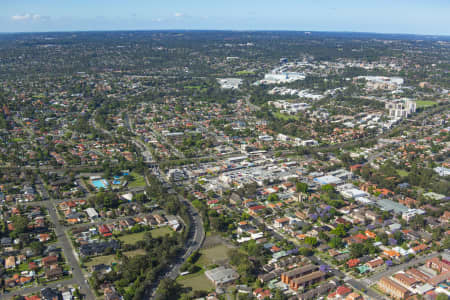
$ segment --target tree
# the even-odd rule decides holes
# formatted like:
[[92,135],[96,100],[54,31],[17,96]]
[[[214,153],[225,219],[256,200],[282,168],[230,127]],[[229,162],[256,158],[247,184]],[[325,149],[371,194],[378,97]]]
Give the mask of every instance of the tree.
[[325,184],[327,185],[323,185],[321,188],[321,190],[330,194],[330,193],[334,192],[334,187],[330,184]]
[[328,235],[323,231],[320,231],[318,234],[319,239],[324,241],[328,241],[329,239]]
[[268,201],[271,202],[275,202],[279,201],[279,198],[277,194],[273,193],[274,194],[270,194],[268,197]]
[[350,247],[350,253],[353,258],[358,258],[364,255],[365,253],[364,249],[364,245],[361,243],[355,243],[357,244],[352,244]]
[[307,184],[303,182],[298,182],[296,185],[296,191],[299,192],[303,193],[307,193],[308,189],[309,188]]
[[37,242],[39,241],[35,241],[30,244],[31,251],[32,250],[34,254],[34,255],[38,256],[42,254],[44,250],[45,247],[44,247],[43,243]]
[[421,215],[415,215],[410,221],[410,225],[413,229],[417,230],[419,229],[423,229],[425,226],[426,222],[423,216]]
[[334,238],[331,238],[328,244],[331,248],[335,248],[336,249],[341,248],[345,245],[344,244],[341,238],[337,237],[332,237]]
[[308,257],[312,255],[313,255],[314,252],[310,249],[306,248],[300,248],[299,250],[299,254],[304,256]]
[[272,299],[277,300],[284,300],[288,299],[286,295],[284,294],[283,293],[281,290],[277,289],[276,290],[274,294]]
[[332,231],[331,229],[331,233],[339,237],[345,237],[347,233],[344,225],[342,224],[338,224]]
[[18,236],[20,234],[25,232],[27,228],[28,224],[28,219],[25,217],[16,215],[11,218],[13,226],[14,229],[12,233],[14,236]]
[[389,239],[387,234],[383,232],[384,233],[379,233],[376,238],[375,240],[378,242],[382,242],[384,246],[385,245],[389,245],[388,244]]
[[307,244],[312,246],[313,247],[317,245],[317,242],[318,244],[317,238],[313,237],[305,237],[304,242]]
[[443,293],[439,293],[436,298],[436,300],[448,300],[448,296],[447,295]]

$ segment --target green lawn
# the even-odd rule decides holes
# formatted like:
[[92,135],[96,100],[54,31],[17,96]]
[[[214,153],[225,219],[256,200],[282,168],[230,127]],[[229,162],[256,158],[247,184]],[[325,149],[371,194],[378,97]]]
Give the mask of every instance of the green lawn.
[[429,101],[419,100],[415,102],[417,103],[416,104],[417,108],[425,108],[433,106],[437,104],[435,101]]
[[188,276],[179,277],[178,282],[185,287],[191,287],[193,291],[208,291],[215,288],[214,287],[214,286],[210,280],[205,276],[203,272],[199,273],[194,276],[192,276],[186,275]]
[[18,271],[20,272],[24,271],[28,271],[28,263],[24,262],[25,263],[21,263],[18,267]]
[[[143,232],[136,233],[124,235],[119,237],[118,239],[126,244],[133,245],[137,242],[143,239],[147,231],[143,231]],[[171,234],[173,231],[168,227],[163,227],[155,229],[154,229],[150,231],[153,237],[158,237],[163,236],[167,234]]]
[[199,90],[203,87],[201,86],[186,86],[183,88],[188,89],[195,89]]
[[144,176],[141,175],[137,173],[133,172],[132,171],[130,175],[133,177],[133,181],[132,179],[128,184],[129,189],[130,188],[141,187],[146,185],[145,179]]
[[296,120],[299,118],[296,116],[290,115],[279,113],[281,112],[275,112],[273,113],[276,118],[283,120]]
[[113,253],[112,255],[100,256],[92,258],[90,261],[85,263],[84,265],[89,268],[92,266],[100,264],[110,265],[113,263],[117,263],[118,261]]
[[170,235],[173,231],[168,227],[162,227],[155,229],[151,230],[152,237],[160,237],[165,235],[168,234]]
[[126,244],[133,245],[137,242],[143,239],[146,232],[142,232],[131,234],[129,234],[122,236],[121,235],[118,239]]
[[409,172],[405,170],[397,170],[397,173],[402,177],[407,177],[409,174]]
[[254,75],[255,73],[256,72],[245,70],[240,71],[236,72],[236,75],[240,76],[247,75]]
[[129,251],[122,253],[127,257],[132,257],[140,255],[146,255],[146,251],[143,249],[136,249],[138,250]]
[[227,260],[228,260],[228,252],[231,249],[224,245],[219,245],[214,247],[206,249],[201,249],[200,252],[201,255],[196,264],[197,265],[205,267],[209,265],[215,264],[222,261]]

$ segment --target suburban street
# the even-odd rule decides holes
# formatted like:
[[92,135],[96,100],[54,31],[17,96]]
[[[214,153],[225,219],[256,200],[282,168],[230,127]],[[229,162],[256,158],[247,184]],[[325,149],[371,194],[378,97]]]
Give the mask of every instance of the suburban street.
[[[73,278],[44,285],[48,287],[55,287],[59,285],[66,285],[75,284],[79,286],[81,293],[85,295],[87,300],[94,300],[95,297],[84,276],[72,245],[66,233],[67,227],[60,223],[57,212],[54,206],[54,200],[46,200],[48,201],[35,202],[33,203],[47,208],[51,220],[55,227],[55,233],[58,240],[58,244],[62,249],[67,262],[72,270],[72,277]],[[19,289],[5,296],[6,297],[11,298],[17,295],[25,295],[36,292],[42,289],[43,285],[24,289]]]
[[[372,285],[376,283],[377,281],[383,277],[388,276],[389,276],[395,273],[413,266],[425,263],[427,260],[432,258],[444,254],[442,253],[434,253],[424,256],[420,256],[416,257],[408,262],[389,268],[384,271],[375,274],[364,280],[368,285]],[[448,254],[450,253],[450,250],[446,250],[445,253]]]

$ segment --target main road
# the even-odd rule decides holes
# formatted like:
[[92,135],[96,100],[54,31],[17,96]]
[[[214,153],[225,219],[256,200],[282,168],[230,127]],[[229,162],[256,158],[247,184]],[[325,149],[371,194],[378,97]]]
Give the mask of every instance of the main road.
[[[158,279],[146,292],[146,297],[152,299],[154,298],[158,286],[161,279],[166,278],[176,279],[180,273],[180,269],[190,255],[196,251],[199,250],[202,245],[205,235],[202,218],[195,207],[190,202],[180,195],[178,195],[179,203],[186,205],[191,223],[189,230],[188,240],[183,252],[175,264],[171,265],[164,273],[160,275]],[[144,162],[155,164],[151,155],[150,150],[147,145],[137,138],[133,137],[130,137],[132,141],[140,151],[140,155],[144,158]],[[128,129],[132,132],[132,127],[130,119],[126,113],[125,119],[125,123]],[[111,135],[111,132],[98,128],[108,134]],[[145,176],[145,180],[148,186],[149,182],[147,176]],[[92,120],[93,126],[97,127],[97,124]],[[162,176],[157,176],[162,180]]]
[[179,194],[178,196],[179,201],[187,207],[187,212],[189,216],[191,223],[188,239],[186,243],[185,248],[183,252],[175,264],[171,265],[163,274],[161,274],[156,283],[151,286],[146,292],[147,298],[154,299],[156,294],[157,288],[161,279],[166,278],[176,279],[180,273],[180,269],[190,255],[201,248],[205,237],[205,235],[202,218],[195,207],[187,200]]

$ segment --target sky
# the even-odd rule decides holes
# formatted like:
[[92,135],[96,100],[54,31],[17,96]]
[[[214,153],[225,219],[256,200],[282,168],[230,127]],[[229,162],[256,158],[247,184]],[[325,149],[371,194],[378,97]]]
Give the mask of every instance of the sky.
[[442,35],[450,35],[450,0],[272,0],[0,0],[0,32],[86,31],[91,30],[157,30],[161,29],[226,30],[286,30],[309,31],[340,31]]

